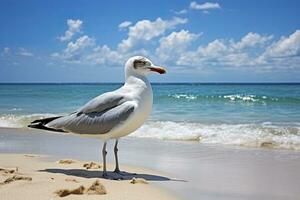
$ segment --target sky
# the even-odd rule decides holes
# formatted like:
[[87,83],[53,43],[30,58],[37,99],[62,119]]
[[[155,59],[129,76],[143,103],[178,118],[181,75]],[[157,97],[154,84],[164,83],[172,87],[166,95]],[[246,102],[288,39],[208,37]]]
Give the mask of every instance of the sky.
[[88,0],[51,0],[46,1],[34,0],[19,1],[15,0],[0,0],[0,82],[124,82],[124,64],[130,56],[141,55],[148,57],[154,64],[167,67],[168,72],[165,76],[151,75],[150,80],[156,82],[300,82],[300,0],[262,0],[258,1],[234,0],[215,1],[153,0],[149,1],[133,0],[128,1],[116,0],[104,1]]

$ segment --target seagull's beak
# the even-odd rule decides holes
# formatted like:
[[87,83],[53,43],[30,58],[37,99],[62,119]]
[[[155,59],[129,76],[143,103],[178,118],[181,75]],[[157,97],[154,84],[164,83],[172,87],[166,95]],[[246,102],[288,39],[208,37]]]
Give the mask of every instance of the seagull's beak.
[[149,71],[153,71],[158,73],[161,74],[165,74],[166,73],[166,69],[162,67],[156,66],[147,67],[151,70]]

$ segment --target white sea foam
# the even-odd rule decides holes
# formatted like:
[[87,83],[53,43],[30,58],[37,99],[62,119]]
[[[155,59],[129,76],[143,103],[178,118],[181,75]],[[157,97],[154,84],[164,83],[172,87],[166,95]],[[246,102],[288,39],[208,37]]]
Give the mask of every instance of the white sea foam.
[[1,115],[0,118],[0,127],[16,128],[20,128],[25,127],[32,121],[38,119],[44,118],[47,117],[52,117],[57,115],[51,114],[40,114],[22,115],[15,115],[9,114],[7,115]]
[[251,94],[231,94],[214,96],[214,95],[209,96],[209,95],[204,96],[193,94],[184,94],[181,93],[177,94],[171,94],[167,96],[176,99],[188,100],[189,101],[200,99],[204,99],[209,100],[209,99],[214,100],[225,100],[231,102],[244,102],[248,103],[255,102],[260,102],[264,103],[266,101],[278,101],[278,99],[276,98],[264,96],[259,96]]
[[195,140],[204,143],[215,144],[238,145],[252,147],[269,147],[274,148],[295,149],[300,150],[300,126],[286,127],[278,126],[271,123],[263,124],[202,124],[196,123],[174,122],[148,122],[143,126],[132,134],[132,136],[137,137],[156,138],[168,140]]
[[14,108],[12,109],[8,111],[22,111],[24,109],[20,108]]
[[181,94],[175,94],[173,95],[169,95],[169,96],[174,98],[177,99],[182,99],[193,100],[197,99],[197,96],[195,95]]
[[224,95],[223,97],[226,99],[230,99],[232,101],[236,101],[240,100],[245,101],[249,101],[253,102],[258,101],[258,100],[255,95],[241,95],[237,94],[235,95]]
[[[236,145],[252,147],[265,147],[300,150],[300,123],[293,123],[284,125],[276,125],[271,122],[266,122],[259,124],[207,124],[184,122],[162,121],[148,121],[139,129],[130,135],[133,137],[154,138],[168,140],[183,140],[187,141],[191,140],[198,141],[202,143],[215,144]],[[26,127],[32,120],[48,117],[58,116],[53,114],[32,114],[30,115],[4,115],[0,116],[0,127],[12,127],[17,128]]]

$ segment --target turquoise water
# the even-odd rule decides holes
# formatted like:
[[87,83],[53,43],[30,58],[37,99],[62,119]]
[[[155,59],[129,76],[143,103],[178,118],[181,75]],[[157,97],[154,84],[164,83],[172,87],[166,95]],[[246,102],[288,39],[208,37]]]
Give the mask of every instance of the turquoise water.
[[[135,137],[150,137],[164,139],[189,140],[195,140],[206,143],[252,146],[263,146],[279,148],[300,149],[300,84],[194,84],[153,84],[154,98],[153,111],[148,121],[143,127],[131,135]],[[24,127],[33,119],[72,112],[92,98],[102,93],[116,89],[122,84],[0,84],[0,127]]]

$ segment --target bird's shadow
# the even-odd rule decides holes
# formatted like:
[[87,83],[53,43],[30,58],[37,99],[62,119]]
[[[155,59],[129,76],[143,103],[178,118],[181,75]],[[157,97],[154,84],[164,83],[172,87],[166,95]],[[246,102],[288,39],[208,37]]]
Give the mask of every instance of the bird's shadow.
[[[122,171],[122,175],[116,173],[112,171],[107,171],[107,175],[108,176],[104,177],[105,179],[120,180],[130,180],[135,177],[136,178],[142,178],[149,181],[169,181],[173,179],[170,179],[170,178],[158,175],[150,174],[143,174],[131,173]],[[52,168],[48,168],[50,169],[39,170],[40,172],[57,173],[66,174],[64,175],[69,175],[86,178],[103,178],[102,176],[102,171],[96,171],[81,169],[66,169]]]

